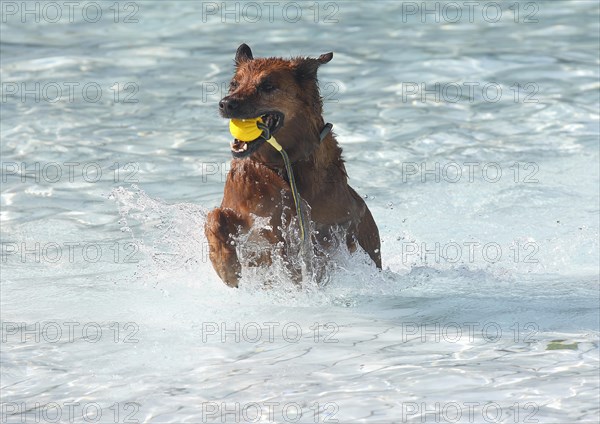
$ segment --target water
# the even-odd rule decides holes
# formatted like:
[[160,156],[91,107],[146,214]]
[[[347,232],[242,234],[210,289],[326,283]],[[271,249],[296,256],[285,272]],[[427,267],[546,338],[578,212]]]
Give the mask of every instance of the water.
[[[221,15],[214,3],[149,1],[118,5],[99,2],[103,15],[93,24],[95,7],[76,6],[70,23],[66,5],[59,23],[49,6],[22,18],[21,3],[3,2],[1,79],[2,83],[2,420],[6,422],[172,422],[522,422],[565,423],[598,421],[598,268],[599,205],[598,132],[598,4],[590,1],[518,3],[502,3],[502,17],[495,22],[494,6],[484,3],[474,8],[472,23],[465,5],[459,20],[444,2],[434,14],[423,14],[421,2],[350,2],[305,4],[297,23],[293,4],[282,18],[284,3],[274,9],[271,23],[264,4],[260,20],[245,2],[247,16]],[[342,145],[352,186],[365,198],[381,230],[384,271],[379,273],[359,254],[337,253],[335,274],[327,288],[295,291],[284,285],[265,291],[259,281],[247,278],[238,291],[224,287],[208,263],[202,226],[206,212],[220,203],[229,155],[227,127],[216,111],[222,85],[231,77],[233,53],[241,41],[250,44],[256,56],[318,55],[333,50],[335,58],[319,71],[326,116]],[[31,93],[21,97],[22,83]]]

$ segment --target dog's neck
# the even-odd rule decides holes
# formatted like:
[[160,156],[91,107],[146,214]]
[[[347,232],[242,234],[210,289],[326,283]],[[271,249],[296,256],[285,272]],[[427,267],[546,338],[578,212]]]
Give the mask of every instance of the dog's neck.
[[333,134],[329,133],[307,158],[296,162],[292,165],[300,194],[303,198],[311,203],[311,199],[316,197],[321,193],[326,192],[331,188],[331,184],[341,182],[347,185],[347,175],[342,155],[342,150]]
[[[282,145],[291,147],[286,150],[292,162],[292,168],[300,196],[309,202],[330,190],[333,184],[347,185],[347,175],[342,157],[342,151],[333,133],[329,131],[321,140],[321,134],[325,127],[325,122],[321,113],[316,112],[321,110],[321,106],[318,102],[312,110],[304,110],[299,116],[304,118],[290,120],[286,124],[280,138],[276,136]],[[289,183],[289,178],[284,167],[277,167],[276,172]],[[295,150],[296,146],[302,146],[302,150]]]

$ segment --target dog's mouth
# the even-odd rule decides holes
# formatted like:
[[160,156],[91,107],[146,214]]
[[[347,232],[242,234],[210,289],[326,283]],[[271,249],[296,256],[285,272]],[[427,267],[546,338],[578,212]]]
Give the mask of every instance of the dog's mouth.
[[[263,145],[266,140],[264,137],[266,132],[263,132],[263,134],[257,138],[251,141],[245,142],[234,138],[230,143],[231,151],[234,158],[243,158],[248,156],[255,152]],[[269,135],[273,135],[283,126],[284,118],[284,114],[277,111],[271,111],[264,114],[260,115],[265,126],[268,131]],[[257,117],[251,118],[246,118],[248,117],[239,119],[254,119]]]

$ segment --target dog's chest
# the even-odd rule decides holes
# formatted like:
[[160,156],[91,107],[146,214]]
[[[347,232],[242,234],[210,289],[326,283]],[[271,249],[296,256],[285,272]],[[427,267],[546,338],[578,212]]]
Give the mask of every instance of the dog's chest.
[[257,162],[247,159],[232,161],[230,170],[226,181],[222,206],[243,212],[255,214],[261,216],[273,216],[275,211],[281,211],[283,206],[292,207],[291,193],[288,183],[273,170]]

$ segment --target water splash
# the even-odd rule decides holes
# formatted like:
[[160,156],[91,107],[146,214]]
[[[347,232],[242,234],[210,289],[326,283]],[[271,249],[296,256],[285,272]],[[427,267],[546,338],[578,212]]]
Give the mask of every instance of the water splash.
[[[384,295],[394,295],[407,288],[415,285],[415,279],[398,274],[390,270],[378,270],[364,251],[349,252],[344,242],[346,234],[341,230],[335,240],[329,240],[335,248],[326,252],[320,248],[301,254],[301,246],[298,229],[292,220],[289,225],[282,219],[284,240],[279,245],[273,246],[260,236],[261,231],[271,229],[267,218],[255,217],[255,224],[247,234],[242,234],[235,239],[236,250],[242,266],[242,276],[238,290],[223,289],[225,285],[221,282],[212,268],[208,255],[208,242],[204,234],[203,228],[208,210],[202,206],[188,203],[169,204],[159,199],[153,198],[135,184],[129,189],[120,186],[110,193],[109,199],[115,201],[119,209],[121,230],[130,233],[143,255],[134,279],[163,286],[173,283],[175,277],[196,286],[201,276],[203,289],[239,293],[233,296],[242,296],[260,303],[266,302],[289,303],[300,305],[333,304],[347,307],[355,305],[362,298]],[[272,264],[256,266],[257,261],[268,249],[272,254]],[[298,270],[302,278],[299,284],[293,273]]]
[[131,237],[138,245],[146,260],[139,265],[138,278],[144,278],[153,277],[158,279],[162,276],[178,270],[194,271],[208,256],[206,241],[202,228],[208,211],[200,206],[186,203],[170,204],[149,196],[136,185],[132,185],[132,191],[121,187],[111,190],[109,198],[117,203],[120,216],[121,231],[131,233]]

